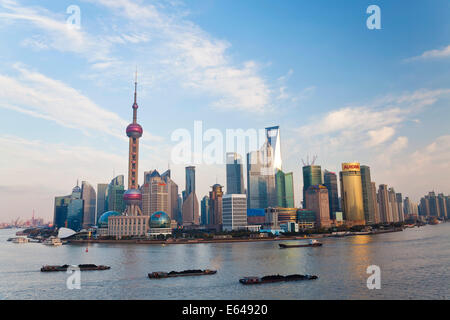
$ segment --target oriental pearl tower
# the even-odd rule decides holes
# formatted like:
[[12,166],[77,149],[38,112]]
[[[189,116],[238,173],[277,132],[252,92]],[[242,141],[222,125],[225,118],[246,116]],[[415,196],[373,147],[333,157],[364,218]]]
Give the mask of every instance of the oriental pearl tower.
[[138,187],[138,170],[139,148],[139,140],[143,133],[143,129],[137,122],[137,111],[138,107],[137,100],[137,71],[136,73],[134,99],[134,103],[132,107],[133,111],[133,121],[126,129],[126,133],[129,138],[129,151],[128,174],[128,190],[124,194],[124,201],[126,205],[125,215],[130,216],[135,216],[142,215],[140,204],[142,200],[142,194]]

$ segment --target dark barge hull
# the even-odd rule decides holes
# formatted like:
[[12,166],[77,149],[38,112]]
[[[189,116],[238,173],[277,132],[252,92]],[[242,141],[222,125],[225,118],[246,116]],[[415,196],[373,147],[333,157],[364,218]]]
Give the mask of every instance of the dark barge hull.
[[293,245],[279,244],[279,247],[283,249],[286,248],[304,247],[318,247],[322,246],[322,243],[314,243],[316,244],[311,244],[297,245]]
[[149,278],[152,279],[160,279],[178,277],[193,276],[212,275],[217,273],[217,271],[216,270],[212,270],[207,272],[185,273],[165,274],[161,275],[157,275],[150,273],[148,275]]
[[318,276],[301,276],[297,277],[287,276],[286,277],[274,279],[266,279],[258,278],[258,281],[254,281],[256,279],[253,279],[253,281],[247,281],[247,279],[241,279],[238,281],[242,284],[246,285],[263,284],[268,283],[285,282],[298,281],[309,280],[313,280],[318,279]]
[[[66,265],[62,265],[64,266],[43,266],[40,271],[43,272],[60,272],[67,271],[67,269],[72,266]],[[106,270],[110,269],[110,267],[101,265],[100,266],[92,265],[78,265],[77,267],[82,271],[89,271]]]

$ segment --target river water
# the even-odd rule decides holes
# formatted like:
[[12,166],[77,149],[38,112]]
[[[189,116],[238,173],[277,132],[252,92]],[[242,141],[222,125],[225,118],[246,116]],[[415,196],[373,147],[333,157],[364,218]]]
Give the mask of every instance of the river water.
[[[450,222],[438,225],[409,229],[402,232],[375,235],[323,239],[324,246],[317,248],[299,248],[279,249],[277,244],[293,242],[287,241],[228,243],[157,245],[113,244],[67,245],[51,247],[36,243],[16,244],[5,241],[18,230],[0,230],[0,299],[257,299],[450,299]],[[69,275],[64,272],[40,273],[40,266],[47,264],[80,264],[84,263],[111,265],[111,270],[81,272],[81,289],[67,290],[66,281]],[[291,274],[295,273],[319,275],[319,280],[273,283],[255,286],[244,286],[237,281],[244,276],[261,276],[273,274]],[[197,277],[187,277],[151,280],[147,276],[147,272],[206,268],[217,269],[217,274]],[[368,290],[366,282],[369,276],[366,272],[368,265],[378,265],[381,270],[381,289]]]

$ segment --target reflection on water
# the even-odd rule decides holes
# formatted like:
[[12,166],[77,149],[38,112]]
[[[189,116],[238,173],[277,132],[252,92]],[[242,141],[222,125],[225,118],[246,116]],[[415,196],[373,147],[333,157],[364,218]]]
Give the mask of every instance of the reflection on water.
[[[363,235],[351,237],[323,239],[324,246],[317,248],[300,248],[278,249],[279,242],[214,243],[202,244],[167,245],[90,244],[86,253],[86,245],[67,245],[59,247],[50,247],[39,244],[14,244],[5,240],[15,233],[11,230],[0,230],[0,299],[450,299],[450,223],[434,226],[427,226],[399,232],[370,236]],[[45,264],[67,264],[91,263],[110,265],[112,270],[82,273],[81,290],[68,290],[65,283],[68,275],[63,272],[55,273],[40,273],[39,268]],[[244,276],[262,276],[272,274],[290,274],[295,273],[319,275],[319,280],[300,282],[278,283],[255,286],[243,286],[237,281]],[[215,276],[176,278],[154,280],[148,279],[147,272],[181,270],[192,268],[199,269],[209,268],[219,270]],[[382,290],[368,290],[366,286],[367,275],[366,270],[369,265],[378,265],[381,269]]]

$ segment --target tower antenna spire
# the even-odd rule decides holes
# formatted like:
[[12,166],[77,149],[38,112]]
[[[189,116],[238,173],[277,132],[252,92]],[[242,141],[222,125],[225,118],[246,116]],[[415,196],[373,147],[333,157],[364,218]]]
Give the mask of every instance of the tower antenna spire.
[[137,103],[137,67],[136,65],[135,78],[135,86],[134,99],[134,103]]

